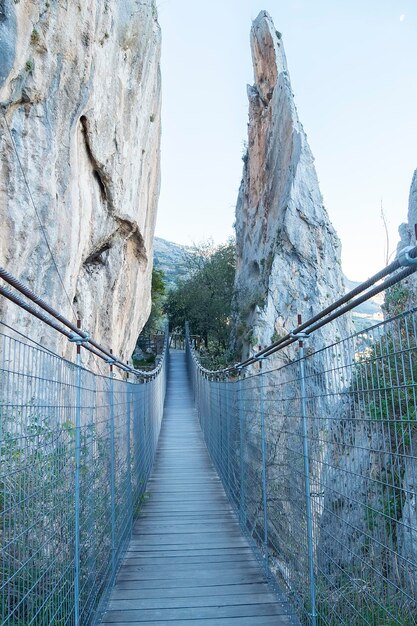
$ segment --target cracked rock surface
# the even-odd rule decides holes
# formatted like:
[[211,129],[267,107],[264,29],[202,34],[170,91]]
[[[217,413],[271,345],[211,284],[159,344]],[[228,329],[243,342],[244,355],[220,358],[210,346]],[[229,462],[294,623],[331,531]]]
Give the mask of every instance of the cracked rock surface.
[[[84,328],[98,340],[126,360],[131,356],[138,334],[149,314],[153,237],[160,180],[160,30],[153,0],[62,0],[56,1],[0,0],[0,99],[6,119],[0,116],[1,169],[0,174],[0,263],[71,320],[79,314]],[[2,302],[0,313],[13,325],[64,354],[73,354],[73,346],[13,306]],[[24,181],[25,176],[69,298],[65,295]],[[6,125],[11,129],[16,151]]]
[[417,170],[415,170],[413,176],[410,188],[407,221],[407,223],[401,224],[399,228],[399,232],[401,241],[397,249],[401,249],[406,246],[413,246],[416,244],[417,232]]
[[[323,204],[312,154],[295,106],[281,34],[275,28],[271,17],[263,10],[252,25],[251,42],[255,84],[248,87],[249,108],[248,145],[236,210],[236,226],[238,257],[235,303],[236,316],[234,332],[236,349],[244,358],[253,349],[267,345],[296,327],[298,312],[307,320],[345,292],[340,259],[340,243]],[[315,348],[334,339],[337,334],[345,334],[350,327],[348,323],[341,322],[315,334]]]

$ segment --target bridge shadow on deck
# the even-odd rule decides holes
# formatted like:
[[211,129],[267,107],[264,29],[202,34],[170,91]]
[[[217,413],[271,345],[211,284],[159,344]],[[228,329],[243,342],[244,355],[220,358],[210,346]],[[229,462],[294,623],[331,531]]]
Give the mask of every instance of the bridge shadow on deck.
[[294,623],[289,616],[289,605],[278,599],[269,586],[261,568],[240,528],[226,496],[219,478],[211,463],[199,425],[187,376],[184,352],[172,351],[170,357],[168,386],[161,432],[155,464],[148,486],[149,495],[134,526],[133,536],[119,572],[102,624],[153,626],[287,626]]

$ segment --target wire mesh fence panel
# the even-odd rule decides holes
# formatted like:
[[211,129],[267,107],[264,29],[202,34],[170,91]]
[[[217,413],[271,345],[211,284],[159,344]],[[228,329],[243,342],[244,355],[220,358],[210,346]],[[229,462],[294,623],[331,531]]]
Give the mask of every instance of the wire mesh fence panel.
[[[314,403],[331,396],[333,412],[322,413],[315,419],[319,427],[311,435],[311,455],[314,466],[315,490],[319,494],[315,524],[317,569],[318,610],[326,623],[367,624],[417,624],[416,600],[417,596],[417,502],[416,497],[417,477],[416,366],[415,312],[411,312],[372,329],[372,341],[359,352],[354,344],[358,336],[339,343],[340,365],[334,368],[331,350],[325,349],[324,356],[328,365],[324,373],[326,385],[321,393],[308,399]],[[314,364],[320,355],[313,354],[307,359],[309,376],[313,384],[318,383]]]
[[201,424],[209,451],[244,530],[253,540],[270,577],[285,591],[305,624],[360,626],[416,626],[417,619],[417,313],[413,310],[315,351],[313,334],[299,351],[295,348],[247,369],[245,373],[210,373],[200,367],[192,350],[188,347],[188,362]]
[[1,561],[0,625],[9,626],[93,624],[97,621],[114,578],[118,562],[127,544],[133,520],[145,490],[156,448],[162,416],[166,369],[164,360],[156,377],[141,383],[97,375],[3,330],[0,334],[0,525]]
[[75,469],[74,440],[71,416],[75,401],[74,370],[64,362],[47,353],[39,351],[12,338],[1,335],[1,465],[0,476],[1,536],[2,554],[1,559],[2,579],[1,624],[13,624],[70,623],[73,618],[74,579],[73,572],[74,515],[73,480]]

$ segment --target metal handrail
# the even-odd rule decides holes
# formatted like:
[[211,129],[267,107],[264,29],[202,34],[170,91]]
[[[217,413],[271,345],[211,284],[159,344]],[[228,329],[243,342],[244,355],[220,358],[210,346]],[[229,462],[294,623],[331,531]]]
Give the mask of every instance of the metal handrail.
[[[199,420],[212,461],[219,474],[230,502],[271,582],[286,592],[302,622],[311,626],[341,624],[356,626],[378,622],[412,624],[417,600],[417,557],[410,545],[416,526],[414,517],[417,417],[417,307],[410,307],[364,330],[326,342],[321,337],[316,347],[311,334],[310,350],[304,351],[303,329],[311,333],[336,315],[297,326],[303,330],[291,339],[299,343],[299,350],[287,358],[243,375],[244,369],[208,370],[202,366],[189,341],[186,346],[187,362]],[[359,297],[367,299],[370,293],[392,286],[416,270],[414,264]],[[358,350],[357,337],[364,332],[369,343]],[[345,311],[358,301],[357,295],[341,307]],[[404,253],[405,267],[413,257]],[[268,357],[266,349],[257,361]],[[354,290],[359,294],[363,284]]]
[[0,334],[1,376],[0,420],[0,490],[3,500],[0,510],[0,526],[2,530],[2,581],[0,587],[0,623],[41,624],[70,623],[93,626],[100,623],[120,561],[126,550],[136,514],[145,496],[147,483],[153,466],[162,419],[167,377],[168,353],[168,334],[165,335],[164,356],[156,370],[160,375],[140,381],[127,377],[114,378],[109,362],[110,374],[104,375],[82,366],[79,343],[75,361],[69,361],[7,325]]
[[[202,374],[213,379],[223,376],[236,375],[243,369],[266,358],[300,340],[309,336],[314,332],[356,307],[408,277],[417,271],[417,246],[409,246],[401,250],[394,261],[365,281],[305,322],[299,325],[283,337],[267,346],[250,357],[232,366],[218,370],[210,370],[203,367],[196,357],[191,347],[191,353],[196,361]],[[376,285],[380,280],[390,275],[382,284]],[[189,336],[189,328],[187,331]]]
[[[70,341],[80,345],[93,354],[107,363],[143,379],[152,380],[159,373],[161,366],[161,362],[151,371],[146,371],[140,370],[126,364],[118,357],[114,355],[110,349],[105,348],[91,337],[88,332],[84,331],[65,317],[4,268],[0,266],[0,277],[15,289],[51,316],[52,320],[26,302],[20,297],[7,288],[0,286],[0,295],[6,298],[35,317],[66,337]],[[165,354],[166,346],[165,341],[163,355]],[[166,327],[165,331],[166,335],[168,331]],[[60,322],[63,326],[56,323]]]

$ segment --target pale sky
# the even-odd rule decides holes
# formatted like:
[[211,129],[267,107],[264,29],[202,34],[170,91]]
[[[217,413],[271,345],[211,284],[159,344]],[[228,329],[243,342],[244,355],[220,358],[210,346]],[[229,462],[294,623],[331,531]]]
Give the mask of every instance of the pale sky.
[[363,280],[385,265],[385,234],[380,214],[382,202],[389,228],[390,248],[394,253],[398,240],[398,225],[406,219],[409,188],[417,159],[417,0],[216,0],[160,0],[158,7],[163,39],[162,75],[163,85],[162,183],[156,235],[178,243],[189,244],[211,238],[220,243],[232,234],[237,195],[242,173],[243,144],[247,136],[248,105],[245,86],[254,82],[249,41],[251,22],[263,8],[269,12],[283,37],[296,104],[314,156],[325,206],[342,242],[342,262],[345,273],[351,280]]

